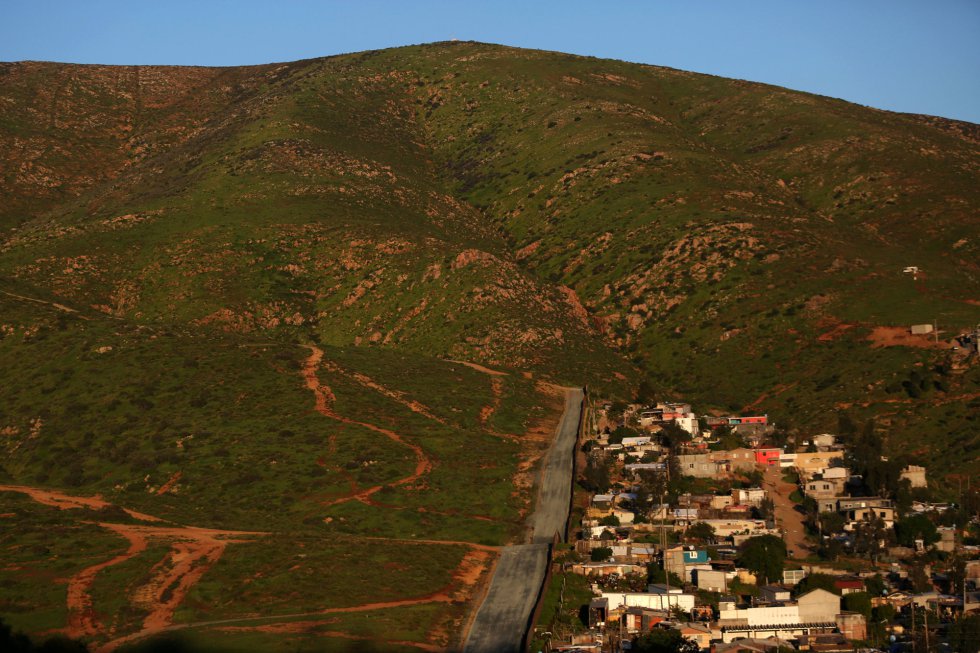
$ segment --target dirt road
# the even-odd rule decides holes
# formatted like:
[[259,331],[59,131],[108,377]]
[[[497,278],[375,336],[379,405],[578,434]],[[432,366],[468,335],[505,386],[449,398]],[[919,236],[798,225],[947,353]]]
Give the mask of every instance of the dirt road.
[[[395,486],[411,484],[432,470],[432,463],[420,446],[408,442],[395,432],[372,424],[352,419],[339,414],[332,408],[336,398],[328,386],[321,383],[317,375],[323,359],[323,351],[315,346],[308,346],[311,352],[301,371],[307,387],[315,396],[315,410],[326,417],[348,424],[355,425],[374,431],[413,451],[416,457],[416,465],[414,473],[389,484]],[[371,496],[382,489],[381,485],[355,491],[348,495],[334,500],[326,505],[333,505],[351,500],[368,501]]]
[[796,509],[797,505],[790,498],[791,493],[798,487],[782,479],[783,470],[778,466],[770,466],[764,471],[765,486],[769,493],[774,505],[775,518],[777,526],[782,529],[785,542],[791,558],[803,558],[810,554],[810,547],[805,538],[804,519],[803,513]]
[[530,544],[505,547],[498,562],[487,594],[475,618],[464,647],[464,653],[518,653],[529,624],[530,617],[543,584],[548,564],[548,546],[556,533],[563,539],[570,506],[573,469],[573,458],[583,397],[581,389],[567,389],[566,394],[565,409],[552,446],[542,466],[535,512],[528,520]]

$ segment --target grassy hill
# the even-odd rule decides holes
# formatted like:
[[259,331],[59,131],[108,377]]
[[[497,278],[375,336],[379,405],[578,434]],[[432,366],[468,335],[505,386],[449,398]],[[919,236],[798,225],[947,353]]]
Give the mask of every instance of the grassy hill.
[[[0,434],[0,484],[45,488],[111,503],[97,531],[88,512],[30,503],[19,491],[0,492],[0,511],[24,527],[0,542],[19,562],[1,573],[0,614],[34,633],[65,626],[99,643],[166,621],[191,624],[238,618],[240,630],[195,630],[235,646],[273,647],[308,637],[337,646],[380,636],[391,645],[452,644],[495,546],[519,538],[536,462],[556,417],[555,394],[545,382],[586,385],[625,398],[639,392],[685,398],[702,410],[768,412],[777,423],[806,435],[834,428],[838,412],[877,419],[891,453],[928,466],[939,491],[977,472],[980,365],[943,342],[980,322],[978,219],[980,128],[945,119],[889,113],[780,88],[656,67],[482,44],[453,42],[254,67],[206,68],[80,66],[29,62],[0,65]],[[83,604],[66,612],[65,586],[34,591],[32,577],[68,578],[145,535],[148,548],[98,574],[87,591],[98,618],[86,621]],[[187,586],[170,616],[152,613],[145,598],[168,578],[181,588],[175,554],[197,541],[208,573]],[[120,507],[186,527],[266,533],[224,546],[133,524]],[[92,557],[49,559],[35,540],[53,524],[87,547]],[[905,335],[908,325],[937,321],[941,342]],[[302,625],[260,630],[256,617],[291,614]],[[310,582],[310,575],[358,588],[353,594]],[[424,565],[402,540],[429,541]],[[372,571],[351,577],[352,549]],[[225,597],[244,582],[256,590],[237,601]],[[454,361],[476,362],[507,373],[496,376]]]

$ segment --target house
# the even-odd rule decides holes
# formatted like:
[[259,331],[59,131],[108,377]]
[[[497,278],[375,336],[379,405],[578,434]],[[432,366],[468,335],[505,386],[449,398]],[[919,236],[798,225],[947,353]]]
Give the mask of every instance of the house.
[[675,524],[675,529],[683,528],[698,521],[699,512],[697,508],[676,508],[672,511]]
[[723,464],[716,462],[709,453],[700,453],[698,454],[681,454],[676,456],[680,471],[683,475],[701,478],[716,478],[723,475],[727,472],[727,467]]
[[941,526],[937,528],[937,532],[940,537],[939,541],[934,544],[934,546],[937,550],[949,553],[954,551],[956,548],[956,543],[955,539],[956,529],[952,527],[945,527]]
[[647,445],[651,443],[651,436],[630,436],[622,438],[621,444],[627,449],[643,445]]
[[844,497],[831,496],[833,497],[812,497],[816,500],[818,512],[837,512],[838,504],[839,500]]
[[612,562],[603,562],[599,563],[591,562],[585,563],[576,563],[571,566],[571,572],[588,577],[596,577],[607,576],[613,574],[617,574],[621,576],[633,573],[643,573],[646,566],[626,563]]
[[601,598],[607,600],[608,612],[633,607],[640,607],[661,610],[669,610],[675,607],[687,613],[695,606],[695,595],[687,594],[678,589],[669,593],[631,592],[601,592]]
[[661,463],[627,463],[624,468],[626,475],[635,479],[641,472],[666,473],[667,469],[666,463],[659,462]]
[[646,632],[654,628],[658,624],[665,622],[670,618],[669,612],[636,606],[627,608],[623,616],[623,622],[627,632],[631,634],[635,633]]
[[914,488],[923,488],[928,487],[925,468],[920,466],[909,465],[900,472],[900,479],[910,481],[911,487]]
[[680,631],[682,636],[687,640],[695,642],[701,650],[708,650],[711,644],[712,634],[711,628],[703,624],[688,622],[690,623],[676,623],[671,626]]
[[783,649],[788,650],[794,648],[790,641],[774,637],[763,639],[744,638],[728,643],[721,642],[715,644],[712,650],[715,653],[774,653],[779,650]]
[[732,490],[732,498],[735,504],[759,507],[766,498],[766,491],[761,488],[738,488]]
[[632,525],[635,518],[635,512],[617,507],[612,510],[612,515],[619,520],[619,524],[624,525]]
[[701,590],[716,592],[727,592],[730,582],[737,577],[736,571],[728,571],[720,569],[703,569],[697,568],[692,573],[693,583]]
[[783,574],[783,583],[787,585],[794,586],[804,579],[808,572],[804,569],[784,569]]
[[727,471],[750,471],[755,469],[756,463],[756,450],[748,448],[738,448],[733,450],[712,452],[709,454],[715,461],[727,463]]
[[724,510],[738,501],[731,495],[713,495],[709,503],[709,508],[716,510]]
[[828,621],[833,622],[840,611],[840,596],[819,588],[810,591],[798,597],[797,602],[799,609],[801,623],[820,623]]
[[819,473],[815,474],[811,479],[805,482],[803,489],[805,495],[816,500],[830,498],[835,498],[844,494],[847,480],[847,476],[843,476],[838,472],[832,471],[844,468],[828,468]]
[[876,518],[883,520],[885,527],[891,529],[894,525],[895,512],[890,500],[877,497],[851,497],[837,499],[837,511],[844,515],[846,521],[844,530],[849,531],[854,530],[858,523]]
[[764,466],[778,465],[780,458],[783,453],[783,450],[779,448],[757,448],[755,451],[756,464]]
[[765,585],[759,588],[759,596],[760,600],[767,603],[788,602],[791,598],[791,593],[789,589],[778,585]]
[[853,646],[842,633],[825,633],[802,634],[798,639],[798,650],[813,653],[849,653],[854,650]]
[[829,467],[842,459],[842,453],[838,451],[818,451],[816,452],[797,453],[794,464],[801,478],[807,479]]
[[728,425],[735,426],[746,424],[753,424],[768,425],[768,418],[766,414],[761,416],[754,416],[732,417],[728,417]]
[[809,441],[819,450],[833,448],[836,444],[837,436],[829,433],[814,435]]
[[664,567],[668,573],[673,573],[689,582],[692,582],[692,571],[695,566],[703,565],[707,565],[709,558],[706,550],[700,550],[678,546],[673,548],[667,549],[664,553]]
[[645,409],[639,413],[639,423],[642,428],[650,427],[663,421],[663,409],[652,408],[654,409]]
[[679,427],[693,436],[697,437],[700,433],[700,425],[697,416],[693,413],[685,413],[675,418],[674,423]]
[[598,597],[600,598],[593,598],[590,602],[588,611],[589,617],[589,627],[594,628],[604,626],[610,612],[610,602],[608,598]]
[[834,585],[836,589],[840,590],[841,595],[845,596],[852,593],[856,593],[865,591],[865,584],[862,579],[853,577],[843,577],[834,579]]
[[757,531],[764,531],[766,527],[765,521],[754,519],[705,519],[700,521],[702,521],[710,526],[714,529],[716,537],[721,538],[726,538],[738,533],[753,534],[763,534]]
[[836,617],[836,621],[838,629],[843,636],[848,640],[857,640],[862,641],[867,639],[867,627],[866,620],[863,614],[852,612],[841,612]]

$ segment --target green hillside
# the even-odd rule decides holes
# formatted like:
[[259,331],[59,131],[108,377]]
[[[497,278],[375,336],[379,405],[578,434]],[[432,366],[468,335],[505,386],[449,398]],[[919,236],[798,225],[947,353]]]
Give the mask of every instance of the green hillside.
[[[154,624],[239,619],[242,630],[189,629],[193,635],[261,649],[334,631],[339,649],[361,639],[452,645],[495,546],[519,539],[537,462],[558,414],[552,383],[583,385],[626,399],[639,394],[688,399],[699,410],[767,412],[782,427],[807,435],[835,428],[840,410],[857,419],[875,417],[891,454],[927,466],[937,494],[956,487],[958,476],[979,474],[980,366],[950,339],[980,323],[980,173],[980,127],[943,119],[890,113],[786,89],[651,66],[455,41],[266,66],[233,68],[109,67],[27,62],[0,64],[0,485],[39,488],[106,501],[111,507],[64,509],[28,501],[20,489],[0,492],[0,513],[24,527],[0,543],[18,562],[0,572],[0,616],[33,633],[62,627],[98,643],[153,629]],[[119,508],[165,520],[167,527],[249,532],[225,547],[185,532],[153,531],[145,551],[113,565],[87,591],[98,618],[87,618],[64,585],[40,588],[31,579],[73,577],[109,555],[123,555],[149,526]],[[199,552],[207,570],[168,616],[152,613],[142,595],[172,596],[182,546]],[[86,559],[41,551],[46,528],[62,529]],[[259,604],[271,615],[301,614],[304,627],[256,630]],[[907,336],[908,325],[935,322],[940,338]],[[363,550],[371,570],[352,577],[350,550]],[[428,541],[431,554],[416,556],[402,540]],[[223,599],[244,583],[255,589],[244,600]],[[482,364],[506,374],[490,374],[459,362]]]

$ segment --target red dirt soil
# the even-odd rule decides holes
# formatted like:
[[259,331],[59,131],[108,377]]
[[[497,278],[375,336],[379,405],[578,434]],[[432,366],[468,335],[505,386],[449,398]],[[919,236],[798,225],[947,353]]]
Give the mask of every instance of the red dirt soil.
[[817,340],[821,342],[826,342],[838,339],[848,330],[854,328],[854,324],[840,323],[817,337]]
[[505,372],[491,369],[476,363],[458,360],[448,359],[448,362],[450,362],[464,365],[482,373],[494,376],[506,376],[509,375]]
[[777,524],[783,531],[783,539],[790,553],[789,557],[803,559],[812,552],[807,542],[802,513],[796,511],[796,504],[790,499],[790,495],[798,487],[782,479],[782,470],[777,466],[768,466],[764,471],[765,484],[768,488],[774,505],[774,511]]
[[906,327],[894,327],[880,326],[874,328],[867,339],[872,343],[872,347],[904,346],[928,349],[948,349],[951,345],[942,341],[937,342],[934,334],[921,335],[912,335]]
[[[325,416],[343,423],[360,426],[384,435],[395,442],[409,448],[415,453],[417,461],[414,473],[390,484],[396,486],[411,484],[432,470],[432,463],[420,446],[405,441],[401,436],[393,431],[367,423],[345,417],[335,412],[332,407],[335,397],[329,387],[321,384],[316,374],[323,358],[323,351],[314,346],[308,346],[312,353],[305,363],[302,372],[307,388],[314,393],[316,411]],[[384,486],[374,486],[331,501],[326,505],[334,505],[352,500],[366,501],[370,496],[381,490]]]
[[173,474],[169,480],[162,485],[156,493],[159,497],[160,496],[170,491],[181,477],[183,472],[178,471]]
[[[64,631],[69,637],[78,638],[103,634],[106,628],[96,620],[90,592],[96,576],[102,570],[130,559],[144,551],[152,539],[172,542],[169,554],[152,568],[152,579],[131,597],[133,603],[149,610],[140,631],[108,642],[97,650],[110,651],[126,641],[142,638],[166,629],[171,625],[174,612],[191,588],[221,556],[227,544],[249,542],[240,538],[268,535],[260,532],[228,531],[175,525],[165,526],[100,522],[99,526],[127,539],[130,545],[126,551],[106,561],[85,568],[69,579],[67,590],[68,623]],[[40,503],[62,509],[88,508],[99,509],[112,505],[100,498],[70,496],[56,491],[20,486],[0,485],[0,491],[23,492]],[[145,521],[162,522],[159,518],[124,509],[129,515]]]
[[[108,502],[103,500],[101,496],[85,497],[71,496],[57,491],[16,485],[0,485],[0,491],[7,491],[18,492],[26,494],[36,501],[45,505],[56,507],[62,510],[69,509],[86,508],[97,510],[113,506]],[[157,522],[164,521],[156,517],[124,508],[123,510],[132,517],[142,521]]]

